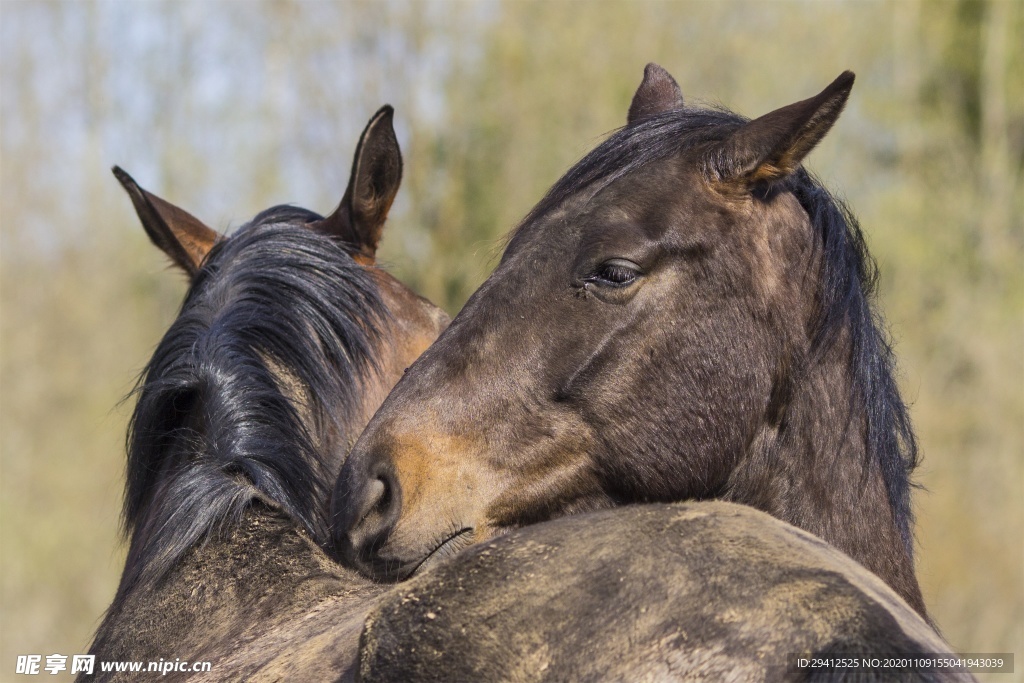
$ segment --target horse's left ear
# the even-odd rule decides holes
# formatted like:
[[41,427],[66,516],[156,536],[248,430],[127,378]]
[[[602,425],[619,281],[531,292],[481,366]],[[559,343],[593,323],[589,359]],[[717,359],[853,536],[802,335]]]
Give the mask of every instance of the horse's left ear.
[[816,96],[781,108],[745,124],[728,139],[709,153],[708,162],[711,169],[720,180],[754,184],[782,179],[797,170],[801,162],[828,132],[840,115],[848,99],[855,77],[852,72],[846,71]]
[[361,136],[355,154],[349,184],[338,208],[329,217],[313,224],[313,228],[332,235],[356,247],[356,256],[369,263],[373,262],[387,215],[400,186],[403,166],[400,150],[393,126],[393,108],[386,104],[370,120]]

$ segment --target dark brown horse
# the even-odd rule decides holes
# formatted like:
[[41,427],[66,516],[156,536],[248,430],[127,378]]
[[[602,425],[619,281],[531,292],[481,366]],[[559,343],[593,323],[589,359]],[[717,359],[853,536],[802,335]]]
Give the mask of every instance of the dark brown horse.
[[[231,561],[207,554],[212,562],[243,572],[243,581],[274,591],[262,597],[267,608],[256,614],[268,626],[243,632],[230,648],[210,649],[213,668],[189,681],[320,681],[355,675],[357,680],[400,683],[419,681],[495,683],[512,681],[701,680],[786,681],[872,681],[935,682],[973,680],[969,673],[928,668],[797,666],[797,652],[811,659],[881,657],[900,658],[953,653],[921,617],[878,578],[822,540],[746,506],[711,502],[634,506],[569,517],[526,527],[457,555],[385,593],[359,583],[323,561],[317,547],[296,537],[294,525],[283,519],[251,518],[221,550]],[[260,570],[272,563],[308,573],[305,583],[284,581],[269,586]],[[366,614],[357,663],[350,644]],[[192,572],[199,586],[211,585],[199,567]],[[242,588],[225,579],[229,600]],[[253,614],[236,613],[238,623],[252,624]]]
[[372,575],[395,580],[472,542],[553,517],[629,503],[713,498],[745,503],[818,535],[879,575],[921,613],[925,610],[914,571],[910,475],[916,463],[916,442],[893,376],[893,358],[873,304],[875,270],[854,217],[800,165],[802,160],[829,131],[847,101],[855,77],[847,71],[819,94],[751,121],[730,112],[687,107],[673,78],[651,64],[630,108],[628,124],[574,166],[517,227],[496,270],[437,341],[402,379],[364,432],[338,479],[332,510],[336,541],[346,557]]
[[239,676],[220,665],[221,660],[249,646],[245,675],[278,671],[282,661],[302,660],[305,679],[337,678],[354,660],[362,617],[382,588],[328,559],[327,497],[345,456],[358,433],[402,373],[448,322],[445,314],[372,264],[386,215],[399,187],[402,164],[388,106],[371,118],[357,149],[349,186],[338,209],[328,218],[288,205],[265,210],[229,237],[222,237],[189,214],[140,188],[125,172],[115,169],[152,241],[191,277],[190,287],[179,316],[163,338],[140,379],[129,435],[124,524],[131,540],[121,583],[92,646],[97,679],[133,679],[134,673],[102,670],[106,662],[155,662],[173,678],[188,678],[195,662],[211,661],[221,679]]
[[953,654],[928,623],[876,576],[822,540],[752,508],[718,501],[632,506],[567,517],[523,528],[465,551],[383,594],[368,616],[360,648],[359,676],[363,682],[446,681],[855,681],[973,681],[968,671],[907,664],[926,662],[925,654]]

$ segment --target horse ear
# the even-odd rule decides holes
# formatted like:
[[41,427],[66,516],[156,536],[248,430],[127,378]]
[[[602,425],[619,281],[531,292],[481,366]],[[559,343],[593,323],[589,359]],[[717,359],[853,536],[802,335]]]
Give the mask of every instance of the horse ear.
[[667,71],[657,64],[651,62],[645,67],[643,80],[633,97],[627,119],[627,125],[631,125],[644,118],[665,112],[683,108],[684,104],[682,93],[676,81]]
[[142,189],[129,174],[116,165],[112,171],[129,195],[144,229],[154,244],[192,277],[198,272],[200,264],[220,237],[218,233],[187,212]]
[[337,237],[357,247],[359,255],[372,264],[389,210],[399,189],[402,173],[402,157],[393,126],[393,108],[386,104],[370,120],[361,136],[355,154],[349,183],[340,205],[329,217],[312,225],[316,229]]
[[829,131],[841,113],[848,99],[855,77],[851,71],[845,71],[819,94],[814,97],[781,108],[745,124],[710,155],[710,162],[720,179],[750,184],[776,181],[794,172],[806,156]]

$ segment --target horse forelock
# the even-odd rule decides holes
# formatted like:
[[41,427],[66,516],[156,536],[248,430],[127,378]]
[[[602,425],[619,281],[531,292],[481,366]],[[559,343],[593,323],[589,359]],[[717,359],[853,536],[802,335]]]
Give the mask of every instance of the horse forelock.
[[162,339],[136,386],[137,403],[128,429],[128,464],[123,523],[132,540],[120,593],[138,582],[159,580],[190,547],[235,518],[257,497],[282,508],[318,543],[327,543],[326,501],[338,463],[322,447],[328,431],[341,443],[359,409],[360,387],[377,369],[377,346],[389,314],[370,275],[351,259],[342,243],[301,226],[320,217],[297,207],[276,207],[266,211],[213,249],[190,288],[179,316]]
[[724,140],[748,119],[724,109],[711,109],[687,107],[651,116],[633,124],[617,129],[601,144],[585,156],[565,173],[513,231],[511,237],[569,199],[581,193],[593,196],[612,183],[657,161],[669,158],[701,145]]

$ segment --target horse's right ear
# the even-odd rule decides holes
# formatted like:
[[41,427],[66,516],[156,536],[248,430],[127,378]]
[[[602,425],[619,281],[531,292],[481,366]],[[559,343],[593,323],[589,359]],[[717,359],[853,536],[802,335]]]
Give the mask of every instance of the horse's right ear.
[[393,108],[386,104],[370,120],[360,138],[355,154],[349,183],[340,205],[330,216],[312,225],[313,228],[342,239],[357,249],[356,256],[366,263],[373,263],[387,215],[400,186],[402,174],[402,158],[393,126]]
[[129,195],[145,230],[153,243],[192,277],[196,274],[202,261],[220,237],[218,233],[187,212],[165,201],[141,188],[129,174],[116,165],[112,171]]
[[665,112],[684,108],[683,96],[677,83],[667,71],[657,64],[649,63],[645,68],[643,80],[633,97],[627,119],[627,125],[631,125],[644,118]]
[[846,71],[816,96],[778,109],[743,125],[725,141],[710,151],[708,157],[708,168],[720,181],[747,187],[760,183],[769,183],[782,179],[796,171],[805,157],[829,131],[840,115],[849,97],[855,78],[852,72]]

